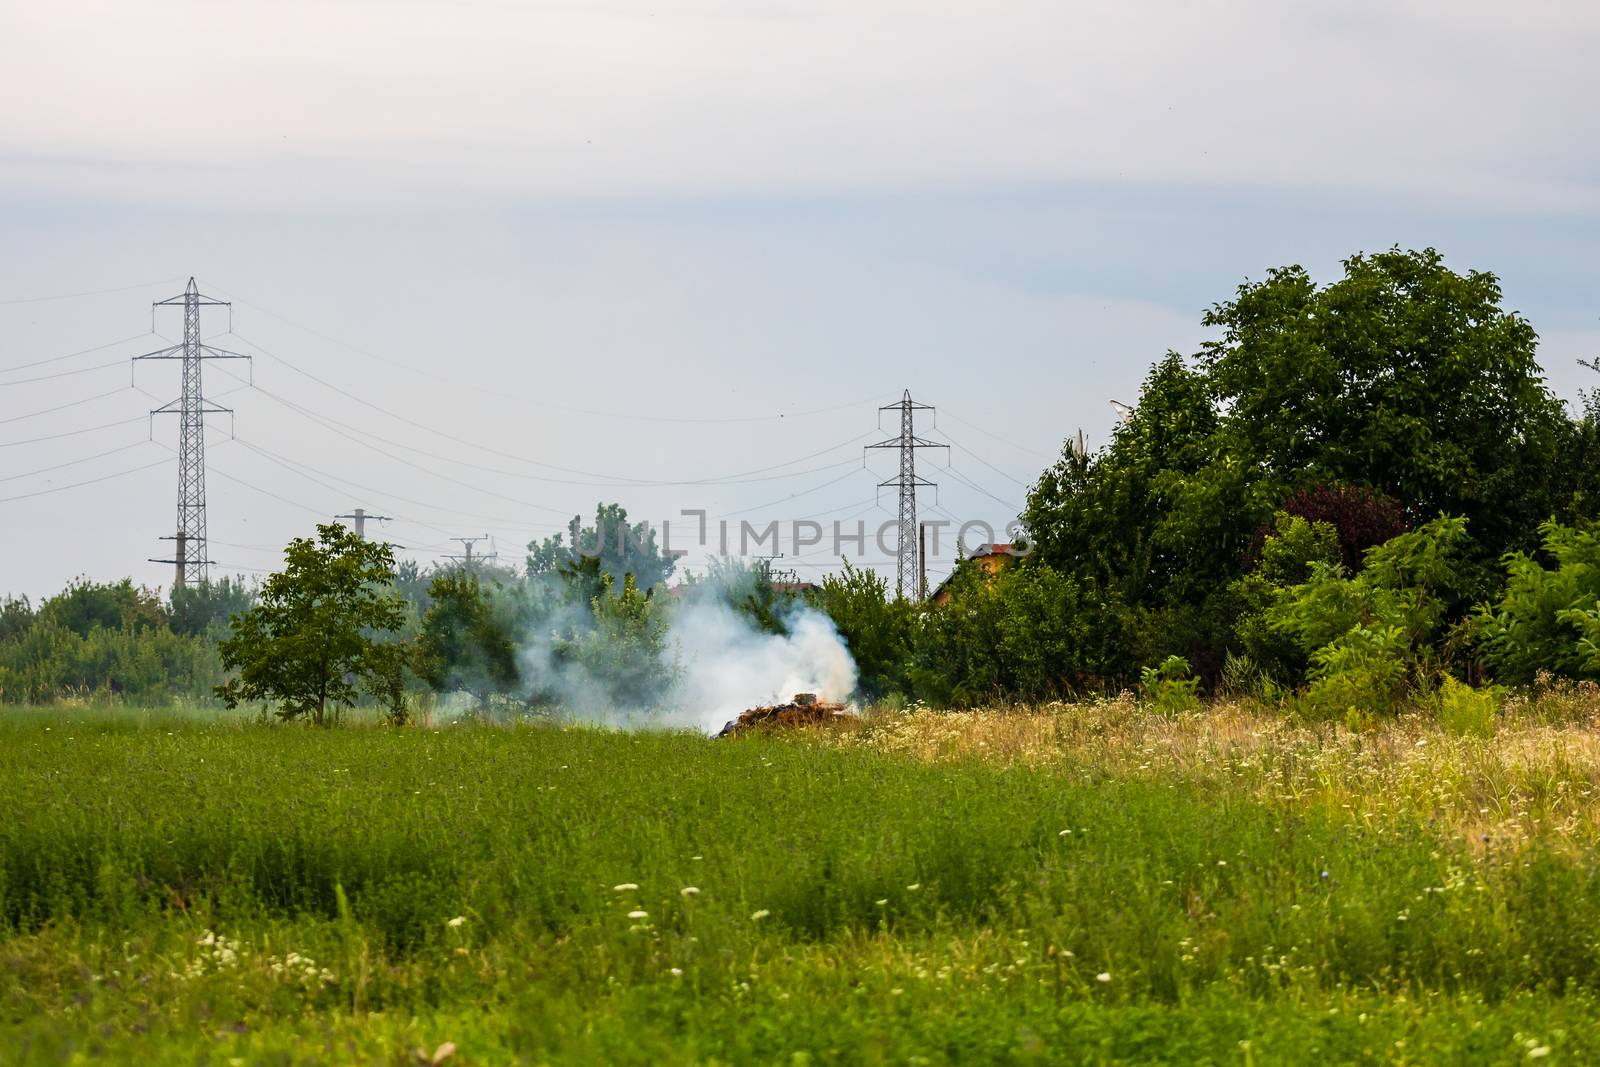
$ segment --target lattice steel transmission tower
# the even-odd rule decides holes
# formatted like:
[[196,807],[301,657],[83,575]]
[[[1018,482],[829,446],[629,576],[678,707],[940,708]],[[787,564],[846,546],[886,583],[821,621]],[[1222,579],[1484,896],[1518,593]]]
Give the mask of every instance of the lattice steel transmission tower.
[[918,576],[919,533],[916,506],[916,490],[919,486],[934,487],[936,483],[919,478],[915,472],[915,452],[917,448],[949,447],[917,436],[914,429],[914,413],[919,410],[933,411],[933,406],[913,402],[908,389],[900,402],[881,407],[879,411],[899,411],[901,424],[899,436],[863,447],[867,449],[899,449],[899,472],[896,478],[880,482],[879,487],[897,486],[899,493],[896,587],[897,597],[919,599]]
[[177,516],[175,536],[164,539],[177,542],[173,559],[151,561],[175,564],[175,588],[208,581],[207,520],[205,488],[204,415],[215,413],[232,414],[232,410],[209,403],[203,395],[201,369],[204,359],[247,359],[251,357],[206,345],[201,338],[201,308],[209,306],[230,307],[230,303],[201,295],[192,276],[183,294],[153,303],[152,310],[161,307],[183,307],[184,329],[183,343],[135,357],[134,361],[157,359],[182,360],[182,390],[179,398],[151,411],[152,420],[155,414],[178,414],[180,423]]

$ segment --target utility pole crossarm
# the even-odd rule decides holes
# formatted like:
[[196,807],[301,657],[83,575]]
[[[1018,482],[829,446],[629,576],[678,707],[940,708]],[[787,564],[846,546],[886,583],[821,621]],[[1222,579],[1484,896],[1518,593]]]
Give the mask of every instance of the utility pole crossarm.
[[343,520],[348,519],[353,521],[353,530],[359,540],[365,540],[365,524],[368,519],[380,522],[386,522],[392,519],[388,516],[368,514],[364,508],[356,507],[351,514],[336,515],[334,519]]

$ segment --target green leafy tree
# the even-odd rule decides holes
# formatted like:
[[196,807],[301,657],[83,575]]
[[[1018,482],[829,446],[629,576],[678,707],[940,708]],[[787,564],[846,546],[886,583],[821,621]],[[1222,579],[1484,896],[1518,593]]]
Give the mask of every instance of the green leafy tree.
[[787,634],[792,610],[802,599],[798,577],[794,572],[773,571],[770,559],[746,560],[729,557],[713,557],[708,560],[706,575],[688,574],[681,589],[673,591],[680,601],[688,603],[714,602],[726,605],[760,631],[772,634]]
[[429,588],[430,607],[423,618],[417,641],[416,672],[437,692],[465,690],[475,695],[481,704],[487,704],[493,694],[513,691],[519,682],[512,614],[476,576],[457,571],[436,575]]
[[18,639],[34,625],[35,613],[27,596],[15,597],[8,595],[0,600],[0,643]]
[[653,529],[645,522],[629,524],[626,509],[619,504],[598,504],[593,526],[584,527],[580,516],[573,516],[565,536],[556,534],[541,542],[530,542],[525,571],[530,578],[559,574],[588,558],[599,560],[599,572],[610,576],[616,582],[631,574],[638,589],[649,591],[670,578],[677,559],[661,552]]
[[1283,490],[1253,465],[1221,451],[1222,419],[1211,398],[1205,376],[1171,353],[1147,377],[1138,403],[1107,449],[1093,456],[1079,456],[1070,445],[1030,491],[1023,520],[1036,550],[1029,564],[1045,564],[1077,583],[1086,604],[1094,613],[1095,649],[1089,671],[1114,684],[1134,679],[1142,664],[1181,654],[1209,677],[1221,668],[1235,608],[1226,594],[1228,584],[1240,574],[1257,530],[1269,517]]
[[1263,281],[1241,285],[1234,299],[1211,308],[1204,325],[1223,330],[1221,339],[1203,345],[1201,360],[1211,392],[1228,412],[1222,451],[1285,483],[1304,485],[1310,480],[1380,488],[1396,497],[1414,520],[1442,513],[1467,517],[1481,551],[1489,558],[1527,542],[1535,526],[1571,497],[1570,476],[1561,460],[1574,431],[1560,402],[1546,387],[1536,357],[1536,333],[1526,319],[1502,308],[1500,283],[1490,272],[1452,272],[1438,252],[1394,250],[1346,259],[1342,278],[1319,288],[1298,265],[1274,270]]
[[842,573],[828,575],[809,596],[814,606],[829,616],[845,642],[858,667],[858,685],[863,695],[871,700],[894,693],[909,696],[910,687],[907,675],[907,663],[910,650],[914,612],[910,602],[889,595],[886,579],[870,568],[857,567],[844,560]]
[[170,627],[176,634],[199,635],[223,628],[231,617],[254,606],[257,588],[242,577],[225,577],[193,585],[175,586],[170,592],[167,613]]
[[114,583],[97,583],[80,578],[75,580],[61,593],[47,599],[41,604],[38,615],[41,621],[52,622],[81,636],[86,636],[96,627],[109,629],[165,627],[167,621],[165,612],[155,591],[135,586],[128,577]]
[[562,698],[617,708],[639,708],[654,705],[667,694],[677,675],[668,644],[666,616],[649,593],[637,585],[631,575],[625,577],[619,590],[609,573],[600,573],[600,590],[590,601],[591,619],[584,625],[570,627],[553,645],[565,682]]
[[960,568],[947,586],[951,598],[943,605],[931,605],[917,614],[910,673],[916,697],[930,703],[968,706],[1005,699],[1032,701],[1067,697],[1091,680],[1087,668],[1091,618],[1076,582],[1041,563],[1008,567],[992,576],[975,567]]
[[403,712],[403,694],[395,679],[402,671],[396,646],[384,646],[377,638],[397,631],[404,622],[405,607],[393,588],[394,561],[391,545],[363,540],[339,524],[319,525],[317,539],[297,538],[286,548],[284,568],[262,583],[258,605],[232,618],[231,636],[218,645],[224,666],[239,674],[215,690],[229,708],[256,700],[278,702],[278,717],[287,720],[308,716],[319,726],[336,720],[341,709],[355,705],[362,687],[386,702],[392,716]]
[[1216,678],[1235,644],[1238,618],[1261,608],[1236,583],[1252,567],[1265,524],[1278,510],[1334,523],[1347,568],[1357,569],[1361,552],[1430,515],[1466,516],[1474,539],[1462,545],[1461,578],[1474,598],[1494,590],[1493,560],[1506,550],[1531,548],[1534,526],[1552,514],[1576,514],[1600,504],[1600,496],[1571,461],[1587,441],[1600,442],[1600,430],[1573,423],[1542,381],[1530,324],[1501,307],[1499,283],[1487,272],[1451,272],[1437,252],[1396,250],[1347,259],[1341,278],[1319,287],[1300,266],[1277,269],[1210,310],[1204,322],[1222,333],[1190,362],[1172,354],[1153,368],[1131,417],[1102,452],[1085,458],[1068,449],[1031,489],[1024,519],[1038,559],[1078,581],[1098,613],[1096,631],[1119,635],[1100,662],[1107,677],[1128,679],[1139,665],[1182,654],[1206,680]]

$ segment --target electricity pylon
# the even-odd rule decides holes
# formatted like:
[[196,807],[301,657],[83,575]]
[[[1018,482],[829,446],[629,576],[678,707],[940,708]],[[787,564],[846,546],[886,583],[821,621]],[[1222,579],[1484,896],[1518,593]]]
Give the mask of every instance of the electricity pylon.
[[899,436],[863,447],[867,449],[899,449],[899,472],[897,477],[879,483],[879,487],[897,487],[899,497],[896,584],[897,597],[919,599],[917,580],[919,568],[919,534],[916,509],[916,490],[919,486],[934,487],[936,483],[919,478],[915,472],[915,449],[927,447],[949,447],[942,444],[917,437],[914,431],[914,412],[918,410],[933,410],[932,406],[913,402],[908,389],[904,391],[901,402],[881,407],[879,411],[899,411],[901,420]]
[[180,418],[178,491],[176,533],[170,539],[176,542],[175,559],[151,561],[175,564],[175,588],[208,581],[207,520],[205,490],[204,415],[214,413],[232,414],[232,410],[209,403],[202,394],[201,365],[206,359],[251,357],[205,345],[201,338],[201,308],[207,306],[228,306],[232,304],[201,295],[192,276],[183,294],[153,303],[152,318],[156,307],[183,307],[184,335],[182,343],[134,358],[134,362],[150,359],[176,359],[182,361],[182,390],[179,398],[151,411],[150,415],[174,413]]

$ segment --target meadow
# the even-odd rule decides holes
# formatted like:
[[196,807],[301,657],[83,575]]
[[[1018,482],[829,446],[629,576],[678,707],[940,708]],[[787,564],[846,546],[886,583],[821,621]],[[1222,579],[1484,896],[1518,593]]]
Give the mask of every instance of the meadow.
[[1600,1061],[1600,750],[1592,685],[1510,701],[1485,738],[1416,714],[1361,733],[1226,704],[1180,715],[1155,714],[1131,701],[873,717],[852,729],[714,741],[693,735],[548,725],[302,728],[158,712],[18,709],[0,717],[0,1062],[172,1064],[806,1063],[1575,1063]]

